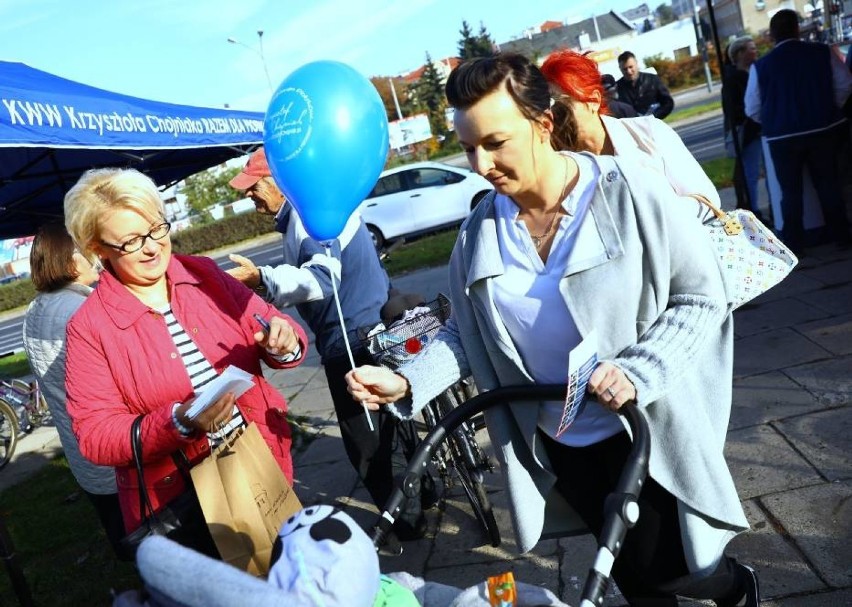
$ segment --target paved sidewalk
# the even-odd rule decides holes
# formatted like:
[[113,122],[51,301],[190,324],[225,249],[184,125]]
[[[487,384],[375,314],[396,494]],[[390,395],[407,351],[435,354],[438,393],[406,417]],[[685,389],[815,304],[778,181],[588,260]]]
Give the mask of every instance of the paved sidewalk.
[[[852,250],[840,251],[828,245],[813,250],[786,281],[736,313],[734,402],[726,451],[752,530],[733,541],[730,552],[758,568],[766,605],[787,607],[852,605],[852,468],[850,400],[852,393]],[[408,543],[402,557],[382,557],[382,571],[403,571],[457,587],[468,587],[496,573],[512,570],[517,580],[547,587],[575,606],[595,549],[592,536],[542,542],[531,554],[516,554],[499,474],[487,480],[504,540],[502,547],[492,548],[484,541],[461,490],[455,489],[429,514],[430,532],[426,539]],[[304,364],[294,370],[271,372],[269,378],[288,398],[292,413],[305,417],[312,441],[296,453],[297,492],[304,503],[339,503],[367,529],[377,515],[345,456],[324,377],[315,352]],[[54,430],[43,427],[21,441],[14,461],[0,472],[0,490],[21,480],[61,450]],[[446,269],[432,269],[395,279],[395,286],[431,297],[446,288]],[[723,206],[731,208],[733,191],[722,190]],[[604,605],[621,605],[623,601],[611,592]],[[481,442],[487,445],[487,434],[480,434]]]

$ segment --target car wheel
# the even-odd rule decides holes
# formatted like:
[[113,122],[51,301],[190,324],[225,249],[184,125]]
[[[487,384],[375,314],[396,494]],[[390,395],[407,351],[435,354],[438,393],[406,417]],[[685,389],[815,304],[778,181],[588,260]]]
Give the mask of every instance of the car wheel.
[[471,211],[474,210],[479,203],[488,193],[488,191],[480,191],[473,197],[471,205]]
[[375,247],[377,251],[381,251],[385,244],[385,240],[380,230],[376,227],[372,225],[367,225],[367,228],[372,238]]

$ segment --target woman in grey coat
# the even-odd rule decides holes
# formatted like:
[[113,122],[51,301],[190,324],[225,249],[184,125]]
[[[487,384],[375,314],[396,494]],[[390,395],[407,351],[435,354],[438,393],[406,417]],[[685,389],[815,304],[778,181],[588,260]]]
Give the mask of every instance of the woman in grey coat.
[[629,402],[646,408],[652,433],[650,476],[640,496],[640,522],[629,533],[611,574],[630,605],[677,605],[676,594],[715,600],[718,605],[758,605],[757,579],[753,570],[724,555],[726,542],[748,527],[723,452],[731,400],[733,326],[718,265],[706,231],[663,179],[651,179],[628,160],[554,151],[549,139],[554,126],[548,85],[540,71],[521,55],[505,54],[462,63],[447,79],[447,98],[455,110],[455,128],[473,170],[490,180],[497,191],[481,202],[462,227],[449,266],[453,315],[431,345],[396,374],[379,367],[360,367],[347,375],[352,396],[375,408],[384,403],[406,418],[455,380],[472,372],[481,390],[527,383],[566,383],[569,352],[582,342],[598,353],[581,410],[567,430],[561,427],[562,402],[512,403],[486,411],[487,428],[505,475],[511,515],[520,551],[531,550],[541,537],[552,502],[566,501],[587,527],[599,534],[605,497],[611,490],[629,451],[630,439],[615,411]]
[[116,555],[126,559],[119,542],[124,534],[124,526],[119,506],[114,468],[94,465],[82,455],[66,407],[65,375],[66,345],[66,324],[92,291],[91,285],[98,280],[98,272],[84,256],[77,251],[63,224],[49,223],[42,226],[34,239],[30,257],[32,281],[38,293],[27,309],[23,327],[23,342],[30,366],[48,405],[70,468],[73,475],[94,506]]

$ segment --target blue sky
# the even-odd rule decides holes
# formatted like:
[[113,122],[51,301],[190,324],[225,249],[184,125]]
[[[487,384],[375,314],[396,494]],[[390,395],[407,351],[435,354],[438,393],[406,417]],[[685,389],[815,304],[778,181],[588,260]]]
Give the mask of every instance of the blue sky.
[[[0,59],[21,62],[58,75],[112,91],[162,101],[192,105],[265,111],[270,94],[258,49],[257,29],[263,30],[263,49],[273,86],[277,86],[293,69],[313,60],[334,59],[348,63],[366,76],[392,75],[420,67],[428,50],[434,60],[455,54],[463,19],[477,32],[481,21],[498,43],[518,36],[524,28],[550,20],[571,22],[613,9],[622,10],[641,4],[638,0],[138,0],[0,0]],[[255,50],[226,42],[230,36]]]

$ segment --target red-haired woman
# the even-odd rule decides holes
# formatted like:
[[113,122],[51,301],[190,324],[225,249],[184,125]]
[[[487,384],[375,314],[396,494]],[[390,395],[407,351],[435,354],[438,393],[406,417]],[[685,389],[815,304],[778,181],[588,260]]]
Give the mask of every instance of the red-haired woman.
[[675,192],[682,196],[702,195],[719,207],[720,201],[717,190],[673,129],[653,116],[617,119],[609,115],[607,101],[597,64],[588,57],[570,50],[561,50],[550,54],[542,65],[541,70],[550,84],[555,124],[552,140],[556,148],[631,158],[642,165],[657,171],[665,177]]

